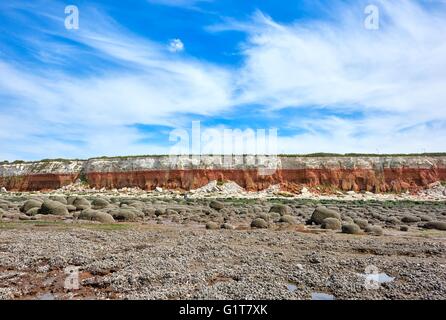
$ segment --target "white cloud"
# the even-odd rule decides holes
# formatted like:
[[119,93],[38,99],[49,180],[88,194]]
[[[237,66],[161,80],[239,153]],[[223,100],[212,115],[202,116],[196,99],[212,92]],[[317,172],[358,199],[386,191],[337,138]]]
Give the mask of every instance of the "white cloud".
[[168,47],[169,51],[174,52],[180,52],[184,50],[184,46],[183,42],[179,39],[172,39],[170,42]]
[[[318,118],[290,116],[285,119],[288,123],[278,123],[280,136],[280,126],[305,129],[305,134],[279,138],[279,151],[292,153],[313,152],[413,152],[446,150],[446,129],[444,125],[429,125],[425,123],[446,123],[446,41],[446,7],[433,13],[409,1],[378,1],[382,19],[380,30],[370,31],[363,28],[363,7],[339,7],[334,11],[341,22],[302,21],[294,24],[281,24],[260,13],[251,21],[213,28],[221,30],[235,28],[248,34],[248,41],[241,46],[244,62],[240,69],[226,68],[182,55],[171,55],[167,47],[130,33],[105,16],[82,11],[82,27],[75,33],[56,33],[55,28],[44,30],[47,34],[68,38],[89,48],[89,55],[109,61],[109,67],[92,66],[97,72],[88,75],[36,68],[0,59],[0,93],[2,97],[0,112],[0,136],[2,143],[0,158],[13,159],[17,157],[32,159],[55,157],[87,157],[96,155],[166,153],[169,147],[139,144],[141,133],[129,126],[136,123],[176,125],[181,119],[180,114],[193,113],[212,116],[243,104],[267,105],[274,109],[289,107],[311,109],[313,105],[336,114],[344,110],[362,113],[362,117],[323,116]],[[76,54],[84,56],[86,50],[75,52],[69,47],[59,52],[51,51],[51,61],[75,61]],[[35,40],[23,39],[41,55],[47,45]],[[183,48],[180,39],[175,48]]]
[[[418,111],[421,106],[433,115],[446,114],[441,102],[446,99],[446,74],[446,45],[443,34],[446,30],[446,11],[437,12],[437,17],[406,1],[378,1],[382,16],[388,18],[387,23],[381,21],[381,29],[377,31],[364,30],[359,18],[355,23],[353,11],[343,12],[342,17],[348,17],[338,25],[323,23],[280,25],[260,13],[256,17],[255,23],[248,31],[250,35],[249,42],[245,47],[244,53],[246,60],[238,85],[244,88],[242,100],[246,102],[268,101],[276,107],[293,106],[324,105],[339,107],[362,105],[365,109],[383,110],[395,112]],[[362,11],[356,10],[356,17],[361,18]]]

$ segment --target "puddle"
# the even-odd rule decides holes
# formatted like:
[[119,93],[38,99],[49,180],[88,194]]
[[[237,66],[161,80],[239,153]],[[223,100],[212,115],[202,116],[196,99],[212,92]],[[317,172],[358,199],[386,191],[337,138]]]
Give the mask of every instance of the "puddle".
[[55,300],[55,296],[53,294],[49,293],[44,293],[46,294],[43,294],[37,297],[38,300]]
[[292,283],[288,283],[287,286],[288,291],[291,292],[295,292],[297,290],[297,286],[296,285]]
[[391,277],[385,273],[374,273],[370,274],[359,274],[364,277],[368,280],[370,281],[374,281],[381,284],[381,283],[385,283],[392,282],[395,280],[395,277]]
[[324,293],[317,292],[313,292],[312,295],[312,300],[335,300],[335,297],[332,295]]

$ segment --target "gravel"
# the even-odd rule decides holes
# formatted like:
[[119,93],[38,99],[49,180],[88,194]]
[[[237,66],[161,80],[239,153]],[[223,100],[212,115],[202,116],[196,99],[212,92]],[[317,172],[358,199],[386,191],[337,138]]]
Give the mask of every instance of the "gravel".
[[[404,225],[402,217],[427,215],[441,226],[446,220],[446,205],[441,203],[361,203],[337,201],[332,203],[284,201],[291,223],[280,222],[280,214],[266,222],[258,217],[269,212],[271,207],[278,205],[277,201],[218,199],[225,207],[218,212],[208,206],[213,199],[141,199],[109,198],[101,194],[108,203],[105,209],[111,211],[127,206],[143,214],[132,222],[102,223],[77,219],[81,211],[71,212],[65,216],[51,215],[36,215],[22,222],[20,208],[30,197],[2,197],[4,215],[0,220],[0,299],[309,299],[320,294],[332,295],[336,299],[444,299],[446,295],[446,231],[424,228],[426,222],[414,223],[405,231],[400,230]],[[322,229],[317,225],[303,225],[319,205],[325,205],[345,218],[364,219],[369,222],[368,232],[358,235],[344,234],[339,230]],[[377,270],[395,280],[370,288],[367,276],[370,270]],[[78,270],[79,289],[64,288],[70,275],[66,270]],[[263,229],[251,228],[251,221],[261,219],[268,228]],[[95,199],[87,197],[81,204],[88,207]],[[391,225],[386,221],[393,216]]]

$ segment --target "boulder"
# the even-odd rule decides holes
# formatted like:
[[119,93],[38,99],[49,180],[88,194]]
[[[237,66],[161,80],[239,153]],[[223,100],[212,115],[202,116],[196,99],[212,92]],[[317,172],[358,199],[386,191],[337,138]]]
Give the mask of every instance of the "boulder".
[[354,220],[354,224],[358,225],[360,228],[364,230],[368,225],[368,221],[366,219],[362,219],[359,218],[355,219]]
[[335,218],[327,218],[325,219],[324,219],[321,226],[323,229],[336,230],[340,230],[341,228],[341,221]]
[[[269,214],[263,213],[261,213],[257,215],[257,217],[262,219],[266,221],[269,221],[270,217]],[[280,214],[279,217],[280,219]]]
[[409,226],[405,225],[401,225],[403,226],[400,226],[400,231],[407,232],[409,230]]
[[134,200],[125,200],[127,201],[122,201],[120,204],[121,207],[131,207],[136,209],[141,210],[144,208],[144,203],[140,201]]
[[[355,223],[354,222],[352,218],[348,216],[344,216],[342,219],[342,221],[346,223],[347,224]],[[332,219],[336,219],[334,218],[329,218]],[[328,217],[327,219],[329,219]]]
[[355,224],[345,224],[343,225],[342,226],[342,233],[351,234],[360,234],[361,232],[361,230],[359,226]]
[[157,209],[155,210],[155,214],[158,218],[158,216],[164,215],[166,214],[166,210],[164,209]]
[[268,224],[265,220],[260,218],[255,218],[257,219],[252,220],[251,224],[251,228],[268,228]]
[[314,211],[310,219],[310,220],[316,224],[322,224],[323,220],[327,218],[335,218],[339,220],[341,220],[340,214],[339,213],[335,211],[322,206],[318,206]]
[[[136,221],[138,218],[138,211],[132,208],[120,208],[118,209],[112,210],[110,213],[115,220],[120,221]],[[141,214],[143,215],[142,211]]]
[[55,201],[59,202],[65,205],[67,205],[67,200],[64,196],[60,196],[56,195],[54,196],[50,196],[49,199]]
[[78,217],[79,219],[84,220],[97,221],[103,223],[114,223],[115,221],[113,217],[110,214],[103,212],[91,209],[86,209],[81,212],[80,213]]
[[224,203],[221,202],[216,200],[214,200],[210,202],[209,207],[211,207],[211,208],[216,210],[220,210],[224,208]]
[[77,210],[83,210],[91,208],[91,206],[90,202],[86,199],[82,197],[76,197],[73,202],[72,205],[76,207]]
[[293,224],[291,225],[297,224],[297,220],[292,216],[290,215],[283,215],[279,220],[280,223],[284,223]]
[[151,217],[155,216],[155,213],[156,209],[149,207],[151,208],[145,208],[141,211],[145,214],[143,215]]
[[430,216],[426,215],[421,215],[417,216],[421,219],[421,221],[425,222],[429,222],[433,220]]
[[446,221],[429,221],[422,226],[427,229],[445,230],[446,230]]
[[105,208],[109,206],[110,204],[106,199],[100,198],[96,198],[91,202],[92,208],[96,210]]
[[232,230],[236,228],[232,225],[228,223],[223,223],[221,226],[222,229],[225,229]]
[[7,210],[8,210],[8,209],[10,205],[9,203],[5,201],[1,201],[0,204],[0,209]]
[[66,207],[69,212],[72,212],[77,210],[77,208],[75,206],[71,205],[67,205]]
[[32,208],[27,211],[26,210],[26,215],[29,216],[33,216],[37,215],[40,209],[39,207],[34,207]]
[[49,200],[45,200],[38,211],[38,214],[47,215],[49,215],[48,214],[61,216],[68,215],[68,211],[65,205],[57,201]]
[[35,208],[40,208],[42,205],[42,201],[39,201],[34,199],[30,199],[30,200],[25,201],[25,203],[21,206],[20,211],[24,213],[28,212],[30,209]]
[[22,213],[20,213],[19,216],[19,220],[24,220],[26,221],[31,219],[31,217],[29,217],[29,216]]
[[275,212],[271,212],[269,213],[268,214],[268,220],[275,221],[275,222],[280,220],[281,216],[279,213]]
[[413,215],[408,215],[404,216],[401,220],[402,222],[407,223],[413,223],[421,221],[421,218],[418,217]]
[[387,217],[389,218],[385,218],[385,222],[388,224],[392,225],[396,225],[400,223],[400,220],[398,218],[394,217]]
[[281,216],[285,215],[289,215],[290,213],[290,208],[288,206],[280,204],[276,204],[278,205],[274,205],[270,208],[269,213],[275,212],[276,213],[280,214]]
[[178,215],[178,212],[172,209],[168,209],[170,208],[166,209],[166,215]]
[[77,196],[68,196],[67,199],[67,204],[69,205],[73,205],[74,202],[77,198]]
[[379,226],[373,225],[369,225],[364,229],[366,233],[377,236],[379,236],[383,235],[383,229]]

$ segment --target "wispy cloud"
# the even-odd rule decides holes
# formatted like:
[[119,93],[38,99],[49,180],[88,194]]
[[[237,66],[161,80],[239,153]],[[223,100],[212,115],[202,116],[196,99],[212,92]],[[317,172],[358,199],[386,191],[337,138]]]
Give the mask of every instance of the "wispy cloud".
[[[178,55],[164,42],[157,42],[130,31],[103,13],[91,8],[82,8],[81,28],[74,33],[63,29],[63,17],[50,10],[41,11],[42,6],[3,6],[2,13],[23,19],[22,12],[29,19],[45,16],[45,23],[31,26],[13,36],[29,51],[29,59],[0,54],[0,136],[2,143],[0,158],[12,159],[17,158],[33,159],[53,157],[84,157],[107,154],[167,153],[169,146],[167,141],[149,144],[141,143],[143,134],[132,125],[138,123],[169,126],[182,126],[195,115],[219,118],[222,113],[252,105],[252,113],[262,112],[261,118],[277,118],[276,127],[296,130],[296,134],[288,134],[279,139],[279,151],[296,153],[322,151],[345,152],[405,152],[445,150],[446,122],[446,41],[446,6],[440,5],[434,13],[429,7],[413,1],[376,1],[382,15],[380,30],[370,31],[363,28],[363,2],[352,5],[331,5],[332,19],[304,20],[288,24],[276,21],[260,10],[248,21],[233,21],[209,28],[212,32],[236,30],[247,35],[247,40],[239,45],[243,63],[238,66],[219,65],[188,54],[189,49]],[[309,114],[284,112],[284,110],[306,110]],[[344,112],[361,114],[357,117],[342,116]],[[192,4],[196,1],[179,1],[176,5]],[[310,110],[323,110],[312,117]],[[153,0],[167,4],[173,1]]]
[[184,50],[184,46],[183,42],[179,39],[172,39],[169,43],[169,44],[168,48],[170,52],[180,52]]

